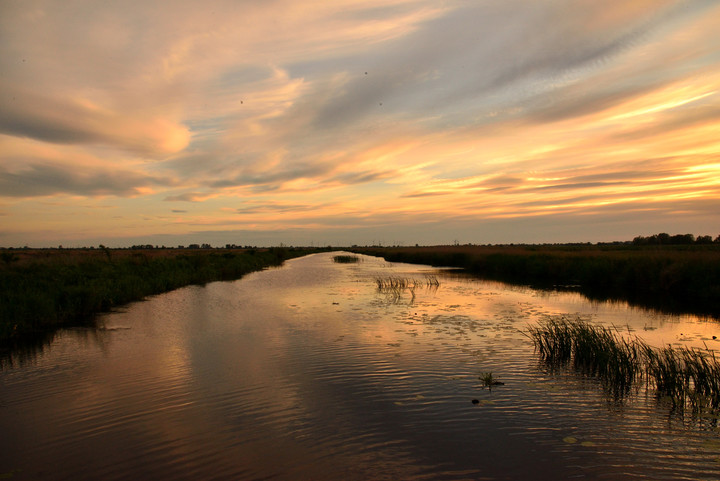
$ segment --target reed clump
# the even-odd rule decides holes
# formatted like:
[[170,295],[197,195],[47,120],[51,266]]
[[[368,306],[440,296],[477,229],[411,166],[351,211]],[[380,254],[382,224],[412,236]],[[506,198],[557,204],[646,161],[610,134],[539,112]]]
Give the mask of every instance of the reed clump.
[[675,408],[690,409],[693,413],[707,410],[720,411],[720,364],[712,351],[687,348],[654,348],[636,337],[623,337],[617,329],[594,325],[581,319],[549,318],[537,326],[529,327],[529,334],[542,361],[553,368],[568,366],[584,374],[599,378],[608,391],[618,398],[627,394],[633,386],[640,386],[642,382],[660,398],[669,399]]
[[438,287],[440,283],[436,276],[432,275],[426,275],[424,282],[416,279],[406,278],[393,276],[385,277],[376,277],[375,280],[378,290],[383,292],[410,289],[414,289],[420,287]]
[[375,277],[378,292],[386,295],[396,300],[400,299],[405,291],[410,293],[412,300],[414,300],[416,295],[416,289],[423,287],[429,290],[435,290],[439,287],[440,283],[436,276],[428,274],[423,281],[416,279],[395,276],[381,277]]
[[336,263],[357,263],[361,260],[358,256],[352,255],[337,255],[333,257],[333,261]]

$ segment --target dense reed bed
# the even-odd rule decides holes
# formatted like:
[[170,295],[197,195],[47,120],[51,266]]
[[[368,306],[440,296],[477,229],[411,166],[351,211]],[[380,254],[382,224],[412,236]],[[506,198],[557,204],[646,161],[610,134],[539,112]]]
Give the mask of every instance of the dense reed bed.
[[445,267],[458,267],[484,278],[542,288],[556,288],[576,290],[591,298],[599,300],[623,300],[631,304],[670,312],[706,315],[720,318],[720,244],[700,245],[639,246],[626,244],[592,245],[576,245],[520,246],[455,246],[376,248],[353,249],[358,252],[382,257],[391,262],[403,262]]
[[107,249],[19,252],[19,255],[0,266],[0,347],[9,345],[17,340],[48,332],[62,326],[88,324],[96,314],[147,296],[172,290],[189,284],[200,284],[212,281],[236,279],[247,273],[280,264],[286,259],[307,253],[302,250],[274,248],[259,250],[237,250],[229,251],[207,250],[140,251]]
[[654,348],[636,337],[623,336],[618,330],[591,324],[579,319],[551,318],[536,326],[529,328],[529,334],[543,363],[552,368],[570,367],[584,374],[599,378],[607,390],[616,397],[621,397],[631,392],[632,388],[644,385],[658,397],[670,400],[675,408],[695,412],[720,411],[720,364],[712,351],[686,348]]

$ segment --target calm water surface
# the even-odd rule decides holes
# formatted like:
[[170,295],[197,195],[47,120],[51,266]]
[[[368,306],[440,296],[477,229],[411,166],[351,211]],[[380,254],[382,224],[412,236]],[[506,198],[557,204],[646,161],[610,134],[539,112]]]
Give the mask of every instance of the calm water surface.
[[[392,264],[366,256],[358,264],[335,264],[330,253],[289,260],[283,268],[254,273],[240,280],[185,288],[138,303],[101,318],[101,329],[63,331],[36,357],[4,364],[0,373],[0,478],[56,480],[101,479],[264,479],[291,480],[444,479],[501,480],[550,479],[720,479],[720,431],[714,418],[687,420],[674,415],[643,394],[619,404],[608,399],[594,381],[570,374],[544,373],[523,330],[549,315],[579,314],[600,324],[621,326],[655,345],[672,344],[718,348],[719,324],[691,317],[663,316],[617,304],[590,303],[577,294],[544,293],[450,275],[429,267]],[[437,275],[439,288],[420,287],[399,297],[377,292],[375,277],[401,276],[425,282],[425,275]],[[487,371],[506,384],[487,390],[477,378]]]

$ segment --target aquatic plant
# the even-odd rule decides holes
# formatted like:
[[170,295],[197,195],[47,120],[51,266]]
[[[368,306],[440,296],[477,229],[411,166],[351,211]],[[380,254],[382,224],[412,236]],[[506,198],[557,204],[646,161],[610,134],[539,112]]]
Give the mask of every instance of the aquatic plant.
[[375,281],[379,291],[390,291],[407,289],[409,287],[414,287],[416,283],[407,278],[397,277],[392,276],[388,277],[376,277]]
[[479,378],[483,383],[484,386],[490,388],[490,389],[494,386],[504,385],[504,383],[498,380],[494,377],[492,372],[486,372],[488,373],[482,372]]
[[379,291],[388,291],[409,289],[413,289],[424,286],[427,287],[438,287],[440,283],[436,276],[427,274],[424,282],[414,279],[393,276],[385,277],[376,277],[375,281]]
[[355,263],[359,262],[360,258],[358,256],[352,255],[337,255],[333,257],[333,261],[337,263]]
[[548,318],[536,326],[529,327],[528,331],[542,362],[553,368],[567,366],[587,375],[599,378],[608,391],[616,397],[622,397],[643,380],[647,388],[653,390],[658,398],[669,399],[675,408],[697,412],[709,409],[715,411],[720,410],[720,364],[712,351],[686,348],[654,348],[638,338],[622,336],[617,329],[594,325],[583,319]]
[[688,407],[694,412],[720,409],[720,366],[713,352],[687,348],[674,349],[670,347],[655,350],[645,346],[645,356],[647,360],[647,368],[648,376],[659,394],[671,400],[673,405],[684,408]]

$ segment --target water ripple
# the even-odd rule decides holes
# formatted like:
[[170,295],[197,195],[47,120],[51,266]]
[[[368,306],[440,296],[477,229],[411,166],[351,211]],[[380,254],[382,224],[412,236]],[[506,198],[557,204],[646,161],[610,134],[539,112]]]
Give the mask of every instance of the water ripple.
[[[580,303],[577,297],[538,296],[532,291],[464,278],[449,278],[428,267],[387,264],[371,257],[358,264],[337,265],[325,254],[289,261],[285,267],[253,274],[237,282],[195,286],[156,297],[104,318],[106,329],[64,331],[43,354],[21,366],[4,367],[0,374],[0,431],[9,434],[0,438],[0,476],[22,479],[354,479],[718,479],[720,436],[716,420],[708,419],[700,430],[694,420],[677,419],[652,399],[640,397],[620,403],[606,397],[599,382],[570,373],[549,373],[540,369],[530,341],[522,333],[525,326],[547,315],[584,311],[599,322],[634,322],[637,330],[652,322],[654,335],[667,335],[677,324],[662,325],[638,311],[618,313],[618,309]],[[437,273],[441,286],[391,298],[378,292],[374,280],[379,274],[422,279],[426,273]],[[503,385],[484,387],[481,377],[490,371]],[[693,332],[688,319],[682,332]]]

